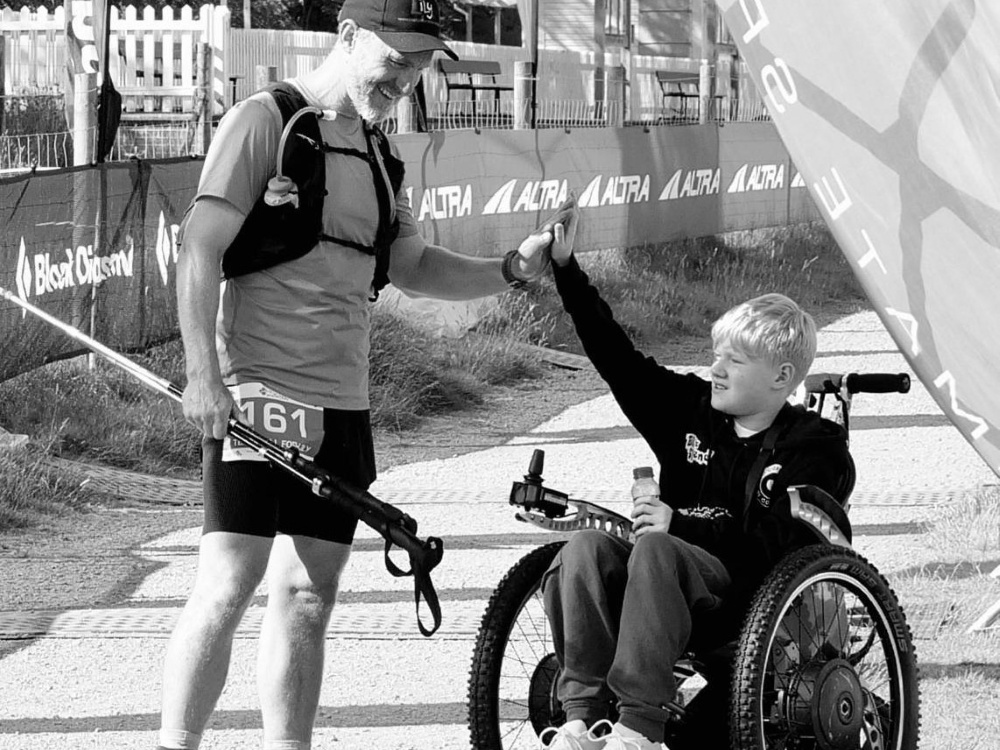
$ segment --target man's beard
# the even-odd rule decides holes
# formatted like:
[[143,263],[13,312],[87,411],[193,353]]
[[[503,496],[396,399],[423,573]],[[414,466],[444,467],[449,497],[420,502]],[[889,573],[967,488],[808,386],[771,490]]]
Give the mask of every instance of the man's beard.
[[[363,80],[352,80],[348,86],[348,93],[355,108],[361,118],[371,123],[377,123],[389,116],[393,110],[395,101],[385,99],[377,89],[378,82]],[[378,102],[385,101],[384,105],[380,107]]]

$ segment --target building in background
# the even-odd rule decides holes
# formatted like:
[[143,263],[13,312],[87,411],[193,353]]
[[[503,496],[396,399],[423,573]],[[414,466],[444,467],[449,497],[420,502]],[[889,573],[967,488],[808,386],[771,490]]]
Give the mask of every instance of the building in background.
[[[671,85],[675,95],[701,96],[707,70],[710,96],[725,98],[727,108],[739,99],[740,82],[737,49],[713,0],[451,0],[456,12],[466,18],[463,37],[455,36],[458,41],[536,49],[546,53],[576,53],[591,60],[595,70],[590,95],[596,100],[606,99],[621,80],[621,98],[646,101],[666,95],[669,100],[668,88],[649,80],[650,70],[668,70],[678,74],[680,82]],[[631,88],[644,90],[639,98],[628,92]],[[537,26],[532,16],[537,10]],[[537,27],[537,46],[533,36]]]

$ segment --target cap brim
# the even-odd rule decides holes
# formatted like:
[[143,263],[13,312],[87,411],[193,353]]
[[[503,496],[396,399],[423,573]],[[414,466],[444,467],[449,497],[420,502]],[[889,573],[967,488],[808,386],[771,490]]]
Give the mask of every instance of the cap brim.
[[407,53],[416,53],[434,51],[439,51],[443,52],[453,59],[458,60],[458,55],[440,39],[430,35],[413,32],[397,32],[373,31],[381,40],[398,52]]

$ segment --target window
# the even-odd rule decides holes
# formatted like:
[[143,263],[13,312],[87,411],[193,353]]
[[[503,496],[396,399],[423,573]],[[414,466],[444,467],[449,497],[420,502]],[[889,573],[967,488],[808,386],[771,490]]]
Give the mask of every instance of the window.
[[605,0],[606,4],[605,34],[609,37],[618,37],[620,42],[624,44],[627,40],[628,36],[629,22],[629,8],[630,0]]

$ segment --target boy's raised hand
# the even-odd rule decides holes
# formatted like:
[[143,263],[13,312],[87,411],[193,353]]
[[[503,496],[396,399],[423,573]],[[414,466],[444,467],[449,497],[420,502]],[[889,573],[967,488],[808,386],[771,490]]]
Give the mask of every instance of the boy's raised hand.
[[553,239],[551,247],[551,257],[553,262],[560,267],[567,265],[572,254],[576,231],[579,218],[579,207],[574,203],[566,218],[563,222],[555,224],[553,228]]

